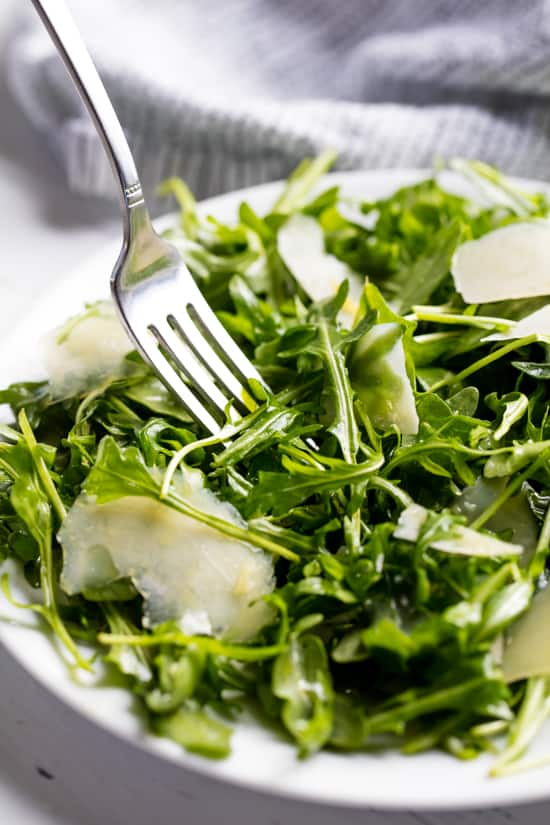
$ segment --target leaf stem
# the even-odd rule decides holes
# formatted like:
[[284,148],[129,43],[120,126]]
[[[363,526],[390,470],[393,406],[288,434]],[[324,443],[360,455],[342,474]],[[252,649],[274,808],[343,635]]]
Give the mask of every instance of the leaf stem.
[[18,420],[23,436],[28,447],[43,488],[49,499],[61,523],[66,518],[66,510],[53,481],[50,473],[43,458],[40,454],[39,447],[27,417],[24,409],[22,409],[19,414]]
[[432,393],[437,391],[446,386],[450,386],[460,382],[471,375],[503,357],[513,351],[536,342],[538,339],[538,334],[532,334],[519,339],[514,340],[503,346],[495,350],[486,356],[480,359],[453,376],[442,379],[431,386],[429,392]]
[[215,638],[204,636],[188,636],[179,631],[158,632],[150,635],[99,633],[97,637],[99,643],[105,645],[126,645],[138,647],[150,647],[168,644],[186,647],[195,646],[209,654],[245,661],[258,661],[275,657],[287,649],[287,644],[280,644],[257,647],[225,643]]
[[527,682],[525,694],[519,713],[515,722],[512,726],[507,745],[489,772],[491,776],[501,776],[504,770],[521,757],[549,714],[548,689],[548,680],[544,677],[531,677]]
[[479,529],[489,521],[498,511],[502,506],[521,486],[526,479],[535,472],[537,466],[540,462],[540,457],[523,472],[507,485],[497,498],[472,522],[468,525],[473,529]]

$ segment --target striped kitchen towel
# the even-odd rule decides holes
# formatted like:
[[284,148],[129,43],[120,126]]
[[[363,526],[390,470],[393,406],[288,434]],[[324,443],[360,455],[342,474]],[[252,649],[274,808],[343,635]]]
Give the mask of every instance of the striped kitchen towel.
[[[544,0],[299,0],[68,0],[125,128],[148,190],[168,175],[182,175],[201,197],[287,175],[300,159],[330,145],[339,152],[338,166],[343,169],[430,165],[437,156],[473,156],[498,165],[510,173],[550,179],[550,2]],[[89,195],[112,195],[116,190],[96,135],[36,15],[25,8],[10,39],[6,69],[11,89],[36,129],[42,133],[62,165],[71,189]]]

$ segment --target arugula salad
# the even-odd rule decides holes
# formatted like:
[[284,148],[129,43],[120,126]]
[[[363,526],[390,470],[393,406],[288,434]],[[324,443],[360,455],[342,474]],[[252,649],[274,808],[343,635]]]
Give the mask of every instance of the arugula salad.
[[[487,751],[495,754],[491,773],[498,777],[532,764],[525,752],[550,713],[550,594],[547,559],[550,549],[550,243],[549,202],[544,195],[523,191],[482,163],[457,161],[450,164],[473,192],[469,198],[443,187],[439,171],[376,202],[349,197],[337,186],[318,187],[335,156],[328,152],[299,166],[266,216],[243,203],[233,225],[202,217],[182,180],[166,180],[160,192],[177,199],[182,213],[168,232],[222,323],[253,361],[270,389],[251,385],[257,408],[243,419],[228,412],[217,437],[206,437],[130,346],[108,301],[91,305],[43,342],[49,380],[13,384],[0,391],[0,403],[12,407],[13,422],[0,427],[0,560],[15,560],[36,592],[35,609],[50,629],[68,665],[90,670],[101,659],[136,696],[153,732],[199,754],[220,759],[230,753],[232,726],[245,709],[295,744],[302,758],[323,749],[370,752],[396,748],[409,755],[437,747],[465,760]],[[3,598],[14,601],[6,572],[2,579]]]

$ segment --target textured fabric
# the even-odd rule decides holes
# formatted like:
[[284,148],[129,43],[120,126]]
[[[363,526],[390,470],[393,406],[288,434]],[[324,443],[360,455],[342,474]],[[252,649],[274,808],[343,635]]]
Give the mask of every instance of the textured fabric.
[[[473,156],[498,165],[510,173],[550,179],[550,1],[542,0],[263,0],[68,0],[126,130],[146,187],[150,190],[164,176],[180,174],[201,197],[283,176],[303,157],[329,146],[338,150],[340,169],[430,165],[436,157]],[[37,17],[30,11],[19,21],[6,58],[10,86],[32,123],[42,133],[65,170],[71,189],[96,196],[115,193],[112,177],[96,135]]]

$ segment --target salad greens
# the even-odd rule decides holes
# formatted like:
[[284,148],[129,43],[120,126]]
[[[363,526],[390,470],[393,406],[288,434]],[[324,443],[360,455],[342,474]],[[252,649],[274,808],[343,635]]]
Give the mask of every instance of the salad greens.
[[[151,730],[205,756],[220,758],[230,753],[231,724],[248,705],[292,740],[303,757],[325,748],[347,751],[398,748],[408,754],[439,747],[462,759],[498,750],[494,775],[521,769],[523,754],[550,712],[550,656],[544,627],[521,625],[533,601],[544,599],[550,547],[550,365],[546,336],[532,331],[521,337],[505,337],[514,323],[545,306],[546,298],[517,299],[466,305],[452,282],[452,259],[458,245],[516,221],[548,218],[550,206],[544,195],[521,192],[494,170],[477,163],[455,162],[454,167],[481,195],[464,198],[441,187],[437,174],[375,202],[349,198],[334,185],[313,196],[310,191],[334,159],[329,153],[300,165],[268,215],[259,215],[245,202],[234,226],[203,217],[182,181],[166,180],[161,193],[177,197],[182,219],[169,231],[209,303],[264,377],[271,394],[254,387],[259,407],[244,419],[227,423],[218,437],[205,437],[134,352],[113,371],[88,375],[85,388],[59,394],[50,382],[19,383],[0,391],[0,403],[12,407],[14,424],[0,426],[0,558],[18,561],[37,594],[37,609],[78,667],[93,668],[88,649],[121,674],[146,711]],[[66,526],[76,505],[92,501],[98,510],[135,497],[157,503],[222,539],[247,545],[254,558],[269,558],[269,583],[259,595],[264,617],[251,636],[188,628],[175,617],[157,623],[144,620],[144,594],[130,568],[120,576],[107,558],[110,576],[76,592],[67,588]],[[322,301],[310,301],[308,284],[290,270],[278,248],[278,231],[297,213],[314,220],[324,235],[324,254],[350,268],[353,291],[345,279]],[[531,646],[530,669],[514,682],[507,680],[518,639]],[[81,324],[105,313],[92,307],[65,327],[56,344],[61,347]],[[202,501],[217,502],[226,512],[197,504],[181,485],[198,477]],[[360,291],[350,321],[350,297]],[[13,599],[4,575],[3,594]]]

